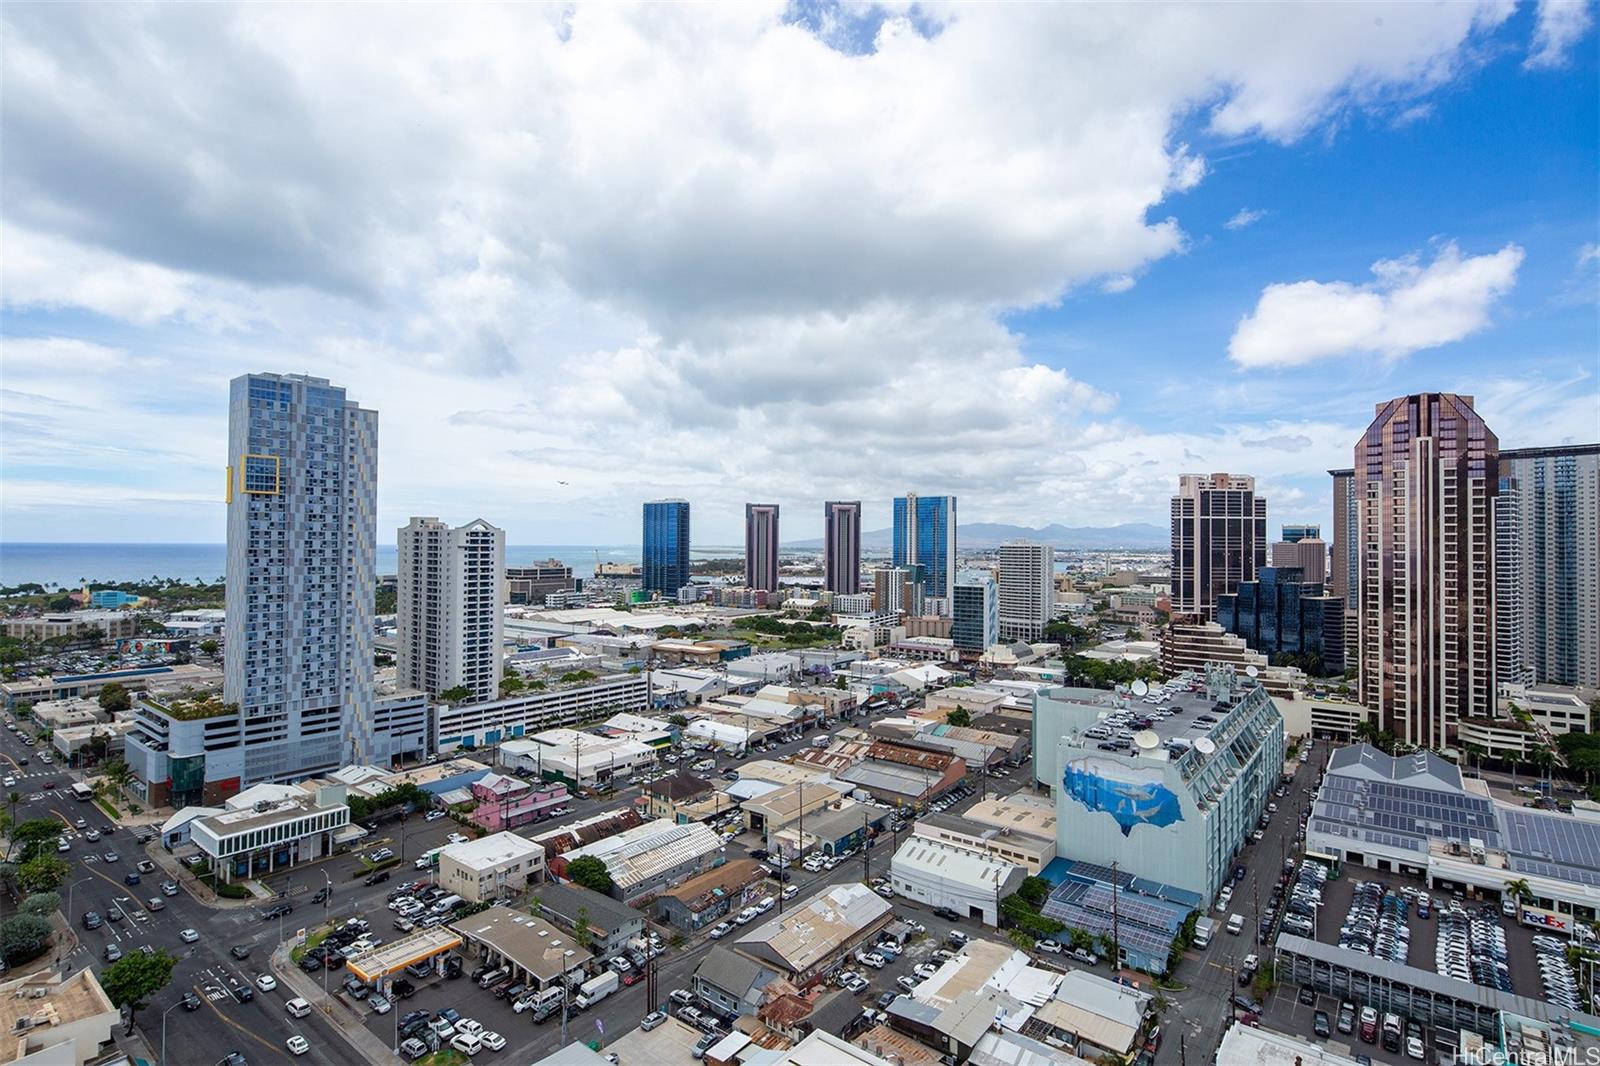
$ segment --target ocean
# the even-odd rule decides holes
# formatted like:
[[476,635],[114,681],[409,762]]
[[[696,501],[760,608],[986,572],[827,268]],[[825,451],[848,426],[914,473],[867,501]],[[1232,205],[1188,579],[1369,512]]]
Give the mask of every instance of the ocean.
[[[0,545],[0,584],[9,586],[28,582],[76,588],[81,582],[120,582],[152,578],[215,581],[225,572],[225,544],[187,544],[43,543],[9,542]],[[596,559],[608,562],[638,562],[641,554],[638,546],[508,545],[506,551],[507,565],[515,566],[553,557],[572,567],[576,577],[587,578],[594,574]],[[397,547],[392,543],[378,545],[377,568],[380,574],[393,574],[397,568]],[[742,549],[722,549],[722,553],[742,554]],[[701,556],[701,548],[692,553]]]

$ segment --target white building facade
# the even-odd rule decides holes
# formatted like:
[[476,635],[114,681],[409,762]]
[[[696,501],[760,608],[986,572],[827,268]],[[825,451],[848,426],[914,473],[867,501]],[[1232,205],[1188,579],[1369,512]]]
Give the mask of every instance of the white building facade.
[[468,688],[471,702],[492,701],[498,694],[503,636],[501,604],[505,596],[504,531],[481,519],[454,528],[434,517],[415,517],[398,531],[397,659],[399,680],[404,684],[436,696],[451,689]]
[[1049,544],[1025,541],[1004,542],[998,550],[999,568],[999,640],[1006,642],[1022,641],[1033,642],[1043,638],[1045,625],[1052,619],[1055,605],[1054,550]]

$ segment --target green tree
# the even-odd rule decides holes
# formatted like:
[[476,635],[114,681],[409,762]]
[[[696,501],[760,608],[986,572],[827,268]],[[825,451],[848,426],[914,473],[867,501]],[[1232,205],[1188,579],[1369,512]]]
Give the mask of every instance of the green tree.
[[131,952],[115,963],[104,969],[100,975],[100,984],[113,1005],[127,1009],[128,1025],[126,1032],[132,1034],[136,1013],[144,1007],[148,1000],[168,984],[177,961],[175,957],[163,950],[158,950],[150,955],[142,951]]
[[112,759],[104,764],[101,771],[103,776],[108,780],[119,790],[126,787],[133,778],[133,774],[130,768],[123,759]]
[[18,868],[17,883],[22,891],[33,894],[53,891],[61,885],[70,871],[69,864],[54,854],[40,854],[22,863]]
[[1506,881],[1504,887],[1505,894],[1517,900],[1532,899],[1533,895],[1530,884],[1526,878],[1517,878]]
[[115,682],[110,682],[103,687],[98,696],[98,701],[101,709],[109,714],[129,710],[132,705],[131,695],[122,684]]
[[687,727],[689,723],[687,718],[681,714],[674,714],[668,717],[669,724],[679,728],[683,728]]
[[47,917],[60,908],[61,900],[59,893],[52,891],[46,891],[33,894],[24,899],[20,909],[25,913],[32,914],[39,917]]
[[580,906],[577,911],[574,922],[574,938],[579,947],[586,951],[590,950],[594,940],[594,935],[589,923],[589,912],[587,906]]
[[61,823],[53,819],[30,819],[15,826],[10,837],[14,857],[20,862],[26,862],[41,854],[53,855],[63,828]]
[[50,923],[43,918],[29,914],[17,914],[0,923],[0,958],[10,965],[15,965],[35,959],[48,948],[52,931]]
[[472,694],[471,690],[465,686],[458,685],[442,691],[438,695],[438,699],[442,702],[452,704],[462,703],[471,698]]
[[585,855],[568,862],[567,869],[569,879],[589,889],[607,895],[612,887],[612,879],[603,861],[596,857]]
[[200,651],[209,656],[215,656],[220,649],[220,645],[217,640],[209,638],[200,642],[198,646]]
[[946,722],[949,726],[966,727],[971,725],[972,719],[970,711],[964,707],[958,707],[946,713]]

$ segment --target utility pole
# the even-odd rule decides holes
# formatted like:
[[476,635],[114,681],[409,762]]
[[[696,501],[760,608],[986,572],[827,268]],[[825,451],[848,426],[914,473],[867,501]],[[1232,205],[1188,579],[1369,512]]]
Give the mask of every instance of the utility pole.
[[863,881],[870,881],[870,846],[871,842],[868,837],[868,816],[865,809],[863,809],[863,830],[861,847],[863,858]]
[[1112,901],[1113,905],[1112,958],[1111,962],[1114,972],[1121,970],[1120,949],[1120,934],[1118,862],[1114,860],[1111,864],[1112,876]]

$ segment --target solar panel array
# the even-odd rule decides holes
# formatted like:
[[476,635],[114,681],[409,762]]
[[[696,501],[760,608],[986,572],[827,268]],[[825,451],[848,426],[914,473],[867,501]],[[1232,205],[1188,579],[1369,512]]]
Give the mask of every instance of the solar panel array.
[[[1116,925],[1119,939],[1124,948],[1158,959],[1164,959],[1170,954],[1176,934],[1187,916],[1187,907],[1125,891],[1119,888],[1115,902]],[[1113,902],[1111,886],[1107,881],[1088,881],[1070,876],[1050,894],[1040,912],[1071,927],[1081,928],[1094,935],[1111,936],[1113,931]],[[1092,864],[1078,864],[1079,871],[1094,868]]]
[[1563,816],[1541,814],[1530,811],[1505,811],[1502,818],[1510,864],[1516,871],[1600,886],[1600,825]]
[[[1378,780],[1359,780],[1345,775],[1331,774],[1326,779],[1313,809],[1318,830],[1335,835],[1355,836],[1373,843],[1416,851],[1426,850],[1426,840],[1455,840],[1465,844],[1476,838],[1490,848],[1499,848],[1501,839],[1491,801],[1463,792],[1426,788]],[[1344,826],[1343,832],[1331,826]]]

